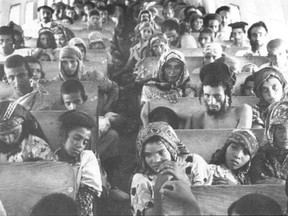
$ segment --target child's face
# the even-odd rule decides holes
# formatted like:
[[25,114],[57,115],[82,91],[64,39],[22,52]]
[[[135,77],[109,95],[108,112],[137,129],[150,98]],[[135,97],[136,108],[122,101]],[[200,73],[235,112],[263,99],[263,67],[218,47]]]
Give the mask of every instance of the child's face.
[[89,142],[89,140],[91,136],[91,130],[82,127],[78,127],[69,132],[67,139],[64,144],[64,148],[69,155],[73,157],[76,157],[81,154]]
[[50,48],[50,40],[48,35],[46,34],[42,34],[40,37],[40,42],[43,48],[46,49]]
[[155,56],[160,56],[167,50],[168,46],[165,42],[160,40],[157,40],[153,43],[152,48],[153,52]]
[[70,76],[74,76],[77,71],[78,65],[78,61],[76,59],[72,59],[64,58],[65,59],[61,59],[61,63],[65,73],[69,76],[70,74]]
[[225,159],[226,165],[230,170],[236,170],[240,168],[246,164],[250,159],[250,155],[248,151],[240,144],[235,143],[231,143],[227,148],[225,155]]
[[178,34],[176,30],[174,29],[172,30],[166,30],[164,33],[167,37],[168,38],[170,43],[176,41],[178,37]]
[[163,13],[163,17],[166,21],[166,19],[173,18],[174,17],[174,13],[173,10],[169,9],[167,9],[163,10],[163,11],[162,15]]
[[198,31],[202,28],[203,24],[203,19],[199,18],[195,20],[194,19],[193,26],[192,25],[193,29],[198,30]]
[[212,42],[212,36],[206,33],[201,33],[199,36],[198,40],[202,48],[206,46],[205,45]]
[[171,155],[164,144],[160,141],[156,142],[147,143],[144,148],[144,158],[146,163],[153,171],[157,173],[157,171],[161,163],[162,163],[166,160],[171,161]]
[[143,28],[140,32],[140,33],[142,40],[146,41],[149,40],[149,39],[152,35],[153,33],[151,29],[152,28]]
[[220,24],[218,20],[210,20],[208,23],[208,27],[210,27],[214,32],[215,33],[219,31],[219,26]]
[[254,81],[248,81],[245,83],[244,90],[244,95],[242,96],[253,96],[255,95],[253,90],[254,88]]
[[58,48],[61,48],[65,46],[67,41],[66,40],[64,35],[62,34],[54,34],[55,40]]
[[74,93],[66,94],[62,94],[62,98],[65,106],[67,110],[75,110],[79,109],[84,102],[83,98],[82,97],[80,92],[76,92]]
[[89,16],[88,21],[90,26],[97,27],[101,27],[102,25],[101,26],[101,21],[100,16],[94,15],[90,17]]
[[177,59],[171,59],[163,65],[164,76],[166,81],[170,83],[175,83],[179,78],[182,72],[183,66],[182,68],[181,62]]
[[272,104],[272,103],[280,101],[283,95],[283,88],[279,80],[275,77],[271,77],[263,83],[261,88],[260,89],[261,93],[263,98],[267,103]]
[[286,66],[287,66],[288,62],[288,57],[286,48],[283,46],[279,46],[281,47],[269,49],[268,53],[268,57],[270,61],[272,64],[273,65],[277,67],[282,68]]
[[236,28],[232,30],[232,37],[236,43],[241,44],[244,40],[246,36],[242,28]]
[[288,123],[286,120],[285,124],[281,124],[277,125],[274,126],[274,130],[273,141],[275,146],[279,148],[285,150],[283,149],[288,149]]
[[41,66],[37,63],[28,63],[28,64],[33,75],[33,79],[38,80],[42,79],[41,78],[41,74],[42,76],[41,71],[42,73]]

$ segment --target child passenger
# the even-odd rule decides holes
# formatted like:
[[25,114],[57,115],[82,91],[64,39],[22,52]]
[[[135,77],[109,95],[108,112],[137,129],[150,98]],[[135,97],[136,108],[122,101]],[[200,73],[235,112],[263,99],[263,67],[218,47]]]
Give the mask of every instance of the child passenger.
[[60,161],[66,162],[72,165],[76,173],[76,180],[77,194],[76,201],[78,205],[80,210],[81,216],[93,216],[93,205],[95,202],[96,197],[100,197],[102,190],[102,184],[100,170],[97,158],[91,150],[84,150],[89,142],[91,135],[91,130],[95,127],[94,122],[90,116],[83,112],[73,110],[67,112],[60,116],[58,120],[59,120],[61,124],[62,138],[62,143],[60,148],[55,151],[56,158]]
[[149,215],[153,214],[154,198],[154,189],[156,178],[159,173],[172,175],[174,179],[183,181],[187,184],[191,184],[193,179],[189,179],[191,172],[191,166],[189,169],[189,163],[193,161],[198,161],[197,159],[202,157],[195,154],[189,154],[189,152],[173,130],[171,126],[164,122],[153,122],[141,130],[138,134],[136,142],[137,148],[136,152],[137,170],[133,176],[130,190],[132,211],[133,215]]

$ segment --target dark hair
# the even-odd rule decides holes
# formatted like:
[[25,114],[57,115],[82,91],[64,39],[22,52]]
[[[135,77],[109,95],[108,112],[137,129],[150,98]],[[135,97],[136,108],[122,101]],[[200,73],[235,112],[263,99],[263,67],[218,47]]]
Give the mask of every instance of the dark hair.
[[72,198],[62,193],[53,193],[44,197],[35,204],[30,211],[30,216],[80,216],[80,213],[76,203]]
[[230,12],[231,10],[229,6],[222,6],[218,8],[215,12],[215,13],[220,14],[221,11],[225,11]]
[[[71,25],[72,24],[74,23],[74,22],[72,18],[67,16],[64,16],[62,19],[62,20],[67,19]],[[55,33],[54,32],[54,34],[55,34]]]
[[40,41],[40,37],[44,34],[48,35],[49,39],[51,43],[50,42],[50,47],[48,47],[53,49],[57,48],[57,46],[54,35],[52,32],[47,30],[48,31],[44,31],[40,32],[37,40],[37,44],[36,47],[39,48],[43,48],[43,46]]
[[181,36],[185,34],[186,33],[190,33],[190,31],[191,27],[190,27],[189,23],[185,22],[181,22],[179,26],[179,35]]
[[23,65],[24,65],[27,71],[28,71],[28,75],[30,79],[33,75],[28,64],[26,60],[23,56],[19,55],[11,55],[13,56],[9,56],[6,60],[4,64],[4,71],[6,67],[7,68],[12,68],[19,67]]
[[251,32],[253,28],[259,27],[263,27],[268,34],[268,30],[266,24],[262,21],[260,21],[255,23],[248,29],[247,35],[248,33],[248,38],[250,41],[251,37]]
[[82,111],[73,110],[67,111],[61,115],[58,119],[58,120],[61,124],[60,129],[65,140],[67,138],[69,133],[74,129],[80,127],[86,128],[90,130],[92,130],[95,126],[94,120],[93,120],[92,116],[91,116],[86,113]]
[[239,199],[233,203],[232,203],[228,209],[228,216],[233,215],[233,213],[237,213],[241,216],[252,215],[282,215],[282,210],[280,205],[273,199],[265,195],[257,193],[253,193],[244,196]]
[[241,86],[241,96],[246,96],[244,93],[245,88],[247,83],[250,82],[254,82],[254,75],[253,74],[248,76],[247,76],[244,82]]
[[60,93],[61,91],[61,103],[64,104],[63,98],[62,95],[64,94],[68,94],[80,92],[81,96],[84,102],[85,101],[89,98],[88,97],[85,93],[84,87],[80,81],[78,80],[67,80],[62,83]]
[[192,28],[194,21],[196,21],[198,19],[202,19],[204,23],[204,17],[196,13],[197,14],[193,14],[190,18],[189,23],[192,30],[193,30],[193,26]]
[[179,129],[179,120],[177,114],[172,110],[166,107],[158,107],[154,109],[150,112],[148,116],[149,122],[149,123],[154,122],[162,121],[166,122],[174,129]]
[[199,96],[200,99],[203,93],[203,87],[206,86],[217,87],[221,86],[224,88],[224,92],[229,98],[229,106],[231,106],[232,100],[232,91],[234,86],[236,82],[236,75],[233,73],[231,73],[229,67],[224,63],[210,63],[210,64],[203,66],[200,72],[200,79],[202,83],[201,90],[201,92]]
[[36,63],[40,65],[41,69],[41,77],[40,77],[41,79],[45,78],[45,74],[42,68],[42,65],[40,61],[36,58],[32,56],[26,56],[24,57],[27,63],[28,63],[29,69],[30,69],[29,63]]
[[15,42],[14,36],[15,32],[13,29],[7,26],[1,26],[0,29],[0,35],[8,35],[12,37],[13,43]]
[[168,19],[164,21],[163,22],[161,25],[161,29],[163,33],[167,30],[176,30],[177,33],[179,33],[179,23],[174,19]]
[[[196,9],[196,7],[194,6],[189,6],[185,7],[185,8],[183,12],[184,14],[184,18],[186,21],[188,17],[189,20],[190,15],[189,17],[189,13],[195,11],[197,14]],[[188,10],[193,9],[195,10],[190,11]]]

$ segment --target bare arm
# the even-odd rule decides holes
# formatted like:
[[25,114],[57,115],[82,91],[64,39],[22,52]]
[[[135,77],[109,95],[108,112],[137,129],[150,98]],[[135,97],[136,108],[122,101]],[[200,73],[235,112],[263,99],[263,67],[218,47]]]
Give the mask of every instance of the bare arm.
[[237,126],[237,128],[251,128],[252,126],[252,107],[246,104],[243,105],[236,108],[236,113],[239,117],[239,122]]

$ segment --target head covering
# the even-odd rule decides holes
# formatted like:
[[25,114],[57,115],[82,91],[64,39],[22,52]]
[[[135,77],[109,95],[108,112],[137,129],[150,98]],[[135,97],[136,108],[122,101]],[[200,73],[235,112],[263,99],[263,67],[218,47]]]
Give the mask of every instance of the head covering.
[[152,16],[150,11],[148,10],[142,10],[139,12],[138,19],[140,22],[141,15],[146,13],[147,14],[149,15],[149,19],[150,19],[149,21],[151,21],[151,18]]
[[60,73],[59,75],[63,81],[67,80],[68,78],[62,66],[62,62],[60,61],[64,58],[73,59],[77,60],[78,64],[78,68],[75,74],[75,77],[69,77],[72,79],[80,79],[81,76],[83,72],[83,68],[82,55],[81,51],[78,47],[69,45],[66,46],[60,49],[59,58],[60,59],[59,64]]
[[249,24],[248,23],[240,21],[241,22],[235,22],[228,25],[229,26],[233,29],[231,30],[236,29],[240,28],[243,29],[244,33],[246,32],[245,26]]
[[101,32],[97,31],[93,31],[88,34],[89,43],[98,42],[100,41],[103,42],[103,36]]
[[95,16],[99,16],[100,18],[100,14],[98,10],[96,9],[91,9],[88,13],[88,17]]
[[3,122],[8,122],[12,119],[12,123],[7,123],[9,124],[4,127],[8,126],[9,127],[15,125],[15,126],[20,123],[22,124],[23,122],[25,128],[28,132],[29,133],[39,137],[46,141],[47,141],[47,139],[42,130],[39,124],[33,115],[22,106],[16,102],[8,100],[2,100],[4,101],[0,101],[0,122],[5,124],[7,124]]
[[246,129],[243,129],[239,130],[233,130],[229,135],[224,145],[226,148],[232,143],[236,143],[240,144],[249,151],[249,153],[251,157],[251,159],[254,157],[259,147],[258,142],[254,134],[251,130]]
[[179,87],[183,84],[189,80],[189,73],[187,69],[186,64],[185,58],[182,52],[175,50],[169,50],[162,54],[158,62],[157,79],[160,83],[166,83],[165,79],[164,74],[163,66],[169,61],[172,59],[176,59],[183,63],[183,70],[178,80],[169,87],[173,88],[175,87]]
[[[154,53],[152,48],[154,43],[159,40],[159,41],[163,41],[166,45],[167,43],[167,48],[169,48],[170,51],[169,42],[169,41],[166,35],[162,33],[156,33],[152,35],[149,40],[146,52],[146,57],[153,56],[154,56]],[[169,50],[165,50],[167,51]]]
[[222,53],[223,50],[221,45],[218,43],[208,43],[210,44],[206,44],[204,47],[203,51],[204,55],[208,54],[209,53],[215,56],[220,57],[221,57]]
[[225,157],[228,146],[232,143],[237,143],[241,144],[244,148],[248,150],[250,155],[250,159],[248,163],[242,167],[237,170],[235,174],[236,174],[238,179],[241,183],[242,184],[246,184],[250,183],[250,180],[247,174],[248,174],[249,170],[251,166],[251,161],[255,155],[258,150],[259,146],[258,142],[254,134],[251,130],[247,129],[236,129],[231,132],[228,136],[223,147],[219,149],[213,154],[211,159],[210,164],[214,164],[218,165],[225,164]]
[[[152,31],[153,32],[154,32],[154,28],[151,22],[142,22],[138,25],[136,27],[138,31],[139,33],[142,29],[146,28],[150,28]],[[138,29],[137,27],[138,26]]]
[[12,129],[20,125],[24,122],[24,119],[20,117],[12,117],[9,119],[5,119],[7,120],[1,119],[0,122],[0,132],[7,131]]
[[270,105],[267,111],[267,115],[265,123],[265,128],[264,137],[265,135],[264,140],[269,142],[268,143],[272,146],[273,146],[274,128],[274,127],[272,126],[286,123],[288,120],[288,101],[280,101]]
[[[287,83],[284,77],[281,72],[280,73],[277,69],[270,67],[266,67],[254,73],[254,81],[255,79],[254,87],[254,91],[257,97],[260,98],[261,101],[262,97],[260,89],[263,83],[269,79],[270,77],[274,77],[278,79],[282,85],[284,90],[285,88]],[[286,94],[283,94],[283,98],[285,95]]]
[[91,129],[95,127],[95,122],[94,124],[93,118],[86,113],[81,111],[74,110],[70,110],[62,114],[58,119],[58,121],[60,121],[62,125],[62,128],[67,128],[82,127],[86,128]]
[[83,45],[85,49],[85,53],[87,50],[87,48],[85,42],[82,38],[78,37],[73,37],[75,38],[70,39],[68,43],[68,45],[73,46],[75,46],[79,44]]
[[41,6],[37,8],[37,12],[38,12],[42,9],[46,9],[50,10],[53,15],[54,11],[51,7],[50,7],[46,5],[42,5],[44,6]]
[[143,173],[147,173],[148,169],[146,166],[145,159],[143,153],[144,148],[143,150],[144,145],[148,139],[155,136],[159,136],[165,146],[171,155],[172,161],[176,161],[178,157],[178,155],[182,154],[186,154],[190,152],[178,137],[173,129],[168,123],[164,122],[154,122],[149,124],[145,127],[140,130],[137,137],[136,142],[136,158],[138,166],[138,171]]

